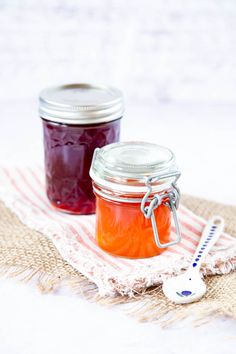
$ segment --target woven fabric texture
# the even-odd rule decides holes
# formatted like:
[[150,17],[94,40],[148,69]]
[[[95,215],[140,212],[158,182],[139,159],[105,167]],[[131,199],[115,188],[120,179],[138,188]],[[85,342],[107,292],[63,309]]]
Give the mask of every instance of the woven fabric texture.
[[[178,209],[178,217],[181,229],[182,239],[180,243],[168,248],[159,256],[142,259],[138,258],[134,259],[112,256],[98,247],[95,237],[95,215],[70,215],[56,211],[50,204],[45,193],[45,184],[44,171],[40,166],[28,167],[0,168],[0,198],[20,219],[27,226],[42,233],[52,241],[62,257],[66,261],[98,287],[99,295],[113,297],[118,294],[132,297],[143,292],[148,288],[159,285],[168,277],[179,274],[187,268],[198,244],[203,230],[206,224],[206,219],[202,218],[181,203]],[[202,275],[225,274],[236,268],[236,240],[227,233],[223,233],[205,259],[201,269]],[[140,251],[139,244],[134,237],[126,236],[119,240],[121,248],[128,248],[136,253]],[[175,226],[173,222],[171,229],[171,240],[175,240],[177,236]],[[151,228],[151,220],[145,220],[146,226]],[[139,217],[144,218],[141,213]]]
[[[148,289],[141,294],[131,299],[126,296],[119,296],[115,298],[101,298],[98,294],[96,286],[89,281],[81,274],[72,267],[62,258],[53,244],[47,237],[40,233],[27,227],[0,201],[0,266],[2,275],[17,277],[24,281],[28,281],[35,278],[39,288],[42,292],[47,292],[52,291],[56,288],[69,285],[77,292],[89,298],[106,304],[127,303],[131,303],[130,312],[140,320],[161,322],[166,325],[176,320],[184,318],[192,314],[202,323],[210,318],[220,315],[226,315],[236,319],[236,272],[221,276],[214,276],[206,277],[207,288],[208,290],[204,298],[199,302],[185,306],[175,305],[169,302],[162,293],[160,285],[154,288]],[[182,202],[195,213],[205,218],[207,218],[214,214],[220,214],[226,219],[226,229],[232,236],[236,237],[236,207],[221,204],[189,196],[182,196]],[[166,314],[171,315],[167,321]]]

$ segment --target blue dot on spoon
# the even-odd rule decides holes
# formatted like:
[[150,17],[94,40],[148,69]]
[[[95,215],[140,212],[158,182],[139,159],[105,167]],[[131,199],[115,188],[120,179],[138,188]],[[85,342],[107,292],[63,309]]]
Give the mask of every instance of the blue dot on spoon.
[[185,290],[180,293],[184,296],[188,296],[192,294],[192,292],[190,291]]

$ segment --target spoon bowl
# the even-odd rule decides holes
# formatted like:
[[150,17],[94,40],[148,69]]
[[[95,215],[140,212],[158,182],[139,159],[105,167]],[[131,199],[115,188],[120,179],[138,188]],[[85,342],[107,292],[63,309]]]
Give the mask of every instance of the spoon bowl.
[[197,248],[195,252],[191,263],[188,269],[185,273],[178,276],[174,277],[168,279],[163,282],[163,291],[166,296],[172,301],[177,304],[184,304],[193,302],[198,300],[205,294],[206,290],[206,286],[200,275],[200,267],[202,263],[209,251],[214,245],[222,233],[224,228],[224,220],[219,216],[213,216],[209,221],[204,229],[199,243]]
[[166,296],[170,299],[177,304],[184,304],[193,302],[198,300],[205,294],[206,290],[206,285],[199,275],[193,275],[185,273],[184,274],[174,277],[168,279],[164,282],[163,287],[163,291]]

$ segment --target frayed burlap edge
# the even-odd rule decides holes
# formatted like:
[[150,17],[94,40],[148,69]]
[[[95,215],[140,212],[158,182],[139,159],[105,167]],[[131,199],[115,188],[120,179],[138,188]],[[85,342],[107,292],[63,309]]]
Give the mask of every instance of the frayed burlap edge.
[[[95,301],[101,304],[108,305],[125,305],[125,311],[134,316],[141,321],[150,321],[160,323],[163,327],[168,326],[178,320],[184,319],[190,316],[194,319],[195,324],[199,325],[204,323],[209,320],[218,316],[226,316],[236,319],[236,272],[232,272],[223,276],[216,276],[206,277],[206,281],[208,290],[204,298],[199,302],[183,306],[173,304],[166,299],[163,294],[160,286],[145,291],[131,298],[122,296],[112,297],[114,298],[99,296],[96,285],[92,283],[85,277],[64,261],[50,240],[39,232],[30,229],[19,221],[15,215],[0,202],[0,275],[18,279],[24,282],[32,282],[36,283],[40,291],[44,293],[55,291],[61,287],[69,286],[73,292],[82,296],[91,301]],[[232,235],[236,235],[236,206],[228,206],[185,195],[182,199],[183,204],[202,217],[207,218],[214,214],[222,215],[226,221],[226,231]],[[225,268],[231,269],[231,264],[225,264]]]

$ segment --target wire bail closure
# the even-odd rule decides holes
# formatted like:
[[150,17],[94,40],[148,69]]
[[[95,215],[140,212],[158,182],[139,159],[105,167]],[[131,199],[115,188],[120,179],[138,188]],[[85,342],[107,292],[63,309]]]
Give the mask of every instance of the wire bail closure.
[[[180,192],[176,184],[176,183],[180,176],[180,172],[173,173],[169,173],[158,177],[149,177],[146,182],[147,189],[148,189],[145,195],[142,200],[141,205],[141,210],[146,219],[151,218],[152,226],[156,245],[160,248],[164,248],[175,245],[180,242],[182,237],[181,235],[180,226],[178,220],[177,214],[177,210],[179,203],[180,196]],[[164,244],[160,242],[158,231],[154,214],[154,210],[162,204],[168,206],[173,214],[173,217],[176,229],[177,239]],[[155,194],[152,200],[150,202],[150,196],[152,192],[152,188],[151,183],[159,181],[163,179],[169,178],[171,177],[175,177],[175,179],[172,183],[172,189],[165,193],[161,194]]]

